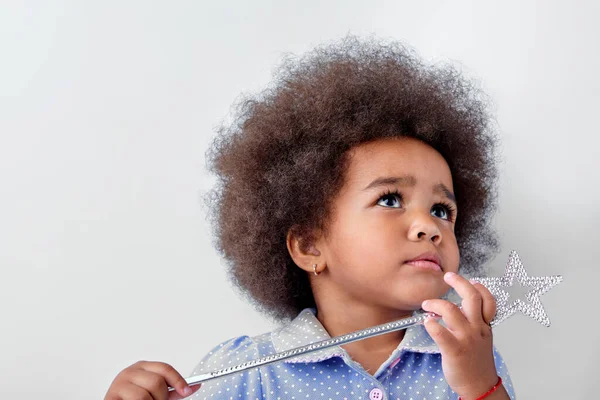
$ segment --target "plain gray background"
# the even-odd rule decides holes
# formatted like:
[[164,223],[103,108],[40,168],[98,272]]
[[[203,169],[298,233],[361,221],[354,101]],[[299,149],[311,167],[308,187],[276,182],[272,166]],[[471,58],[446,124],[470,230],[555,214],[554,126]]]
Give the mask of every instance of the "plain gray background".
[[548,329],[523,316],[515,316],[495,329],[495,343],[504,356],[520,399],[581,399],[595,397],[598,353],[594,299],[600,274],[598,122],[600,100],[599,3],[594,1],[328,1],[203,2],[197,1],[40,1],[0,3],[0,311],[0,397],[24,399],[102,399],[116,373],[140,359],[167,361],[186,376],[211,347],[233,336],[259,334],[275,326],[238,296],[226,280],[222,263],[213,248],[200,196],[215,182],[204,169],[204,155],[214,131],[240,93],[259,90],[269,82],[272,70],[285,52],[302,53],[316,45],[351,33],[403,40],[430,62],[453,62],[493,97],[502,141],[500,208],[495,220],[503,241],[501,254],[490,264],[493,274],[501,274],[511,249],[517,250],[531,275],[564,275],[564,282],[541,297],[553,325]]

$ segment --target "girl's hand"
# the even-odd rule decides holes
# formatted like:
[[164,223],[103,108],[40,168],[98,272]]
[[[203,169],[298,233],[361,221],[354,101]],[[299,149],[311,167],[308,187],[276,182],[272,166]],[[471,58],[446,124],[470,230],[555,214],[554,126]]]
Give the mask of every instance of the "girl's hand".
[[493,355],[492,329],[489,324],[496,314],[496,303],[494,298],[487,288],[480,284],[473,284],[459,275],[450,272],[445,274],[444,279],[462,298],[462,311],[454,304],[448,301],[440,299],[434,299],[423,301],[422,308],[426,311],[435,313],[441,316],[447,327],[442,326],[434,318],[428,318],[424,324],[427,331],[439,347],[442,355],[442,366],[444,375],[450,387],[461,397],[467,399],[473,399],[485,393],[497,383],[498,378]]
[[[113,381],[104,399],[105,400],[179,400],[193,394],[200,386],[194,387],[190,387],[182,376],[170,365],[160,362],[139,361],[120,372]],[[168,392],[168,386],[175,387],[176,391]]]

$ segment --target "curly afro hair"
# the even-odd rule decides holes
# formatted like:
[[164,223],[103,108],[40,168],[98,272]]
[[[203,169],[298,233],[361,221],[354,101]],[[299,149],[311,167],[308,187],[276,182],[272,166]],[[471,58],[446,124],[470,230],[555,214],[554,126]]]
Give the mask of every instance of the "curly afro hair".
[[299,58],[286,57],[276,73],[272,85],[258,94],[243,98],[236,106],[232,123],[221,126],[207,154],[208,168],[217,175],[217,185],[208,197],[209,212],[217,249],[227,262],[230,280],[251,298],[260,311],[277,320],[292,318],[305,307],[316,307],[307,273],[295,265],[286,246],[286,235],[290,229],[305,239],[316,229],[325,230],[333,199],[343,184],[349,148],[382,138],[409,136],[429,144],[445,158],[451,170],[456,198],[461,212],[454,228],[461,256],[459,269],[466,274],[481,273],[483,264],[498,252],[498,239],[490,222],[496,207],[496,138],[486,96],[451,65],[426,66],[414,52],[401,44],[348,36],[338,42],[322,46]]

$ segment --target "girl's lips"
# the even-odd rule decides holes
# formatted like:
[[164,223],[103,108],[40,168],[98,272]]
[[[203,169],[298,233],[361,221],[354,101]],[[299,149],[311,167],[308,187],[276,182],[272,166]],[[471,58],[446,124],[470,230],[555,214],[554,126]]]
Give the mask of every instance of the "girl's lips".
[[441,267],[436,263],[431,261],[425,260],[412,260],[414,261],[410,261],[406,262],[406,264],[421,268],[430,269],[437,271],[441,271]]

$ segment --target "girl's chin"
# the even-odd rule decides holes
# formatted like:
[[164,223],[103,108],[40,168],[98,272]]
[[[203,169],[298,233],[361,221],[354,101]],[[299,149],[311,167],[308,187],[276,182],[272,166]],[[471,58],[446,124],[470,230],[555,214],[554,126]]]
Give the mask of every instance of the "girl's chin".
[[409,299],[409,302],[406,302],[413,306],[414,310],[420,309],[423,301],[433,299],[437,299],[443,297],[447,292],[446,288],[440,287],[432,288],[434,287],[428,287],[421,290],[416,291],[412,291],[403,296],[404,300]]

